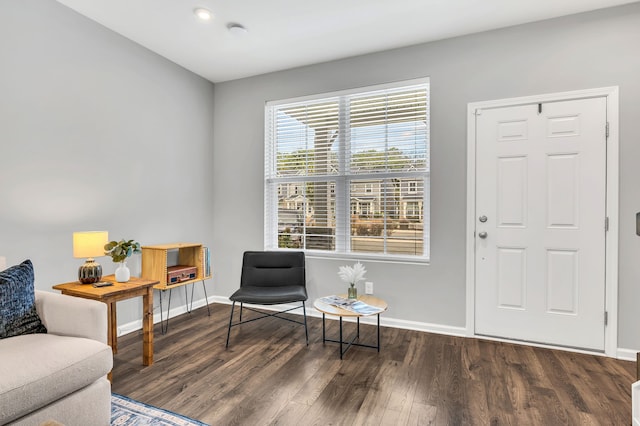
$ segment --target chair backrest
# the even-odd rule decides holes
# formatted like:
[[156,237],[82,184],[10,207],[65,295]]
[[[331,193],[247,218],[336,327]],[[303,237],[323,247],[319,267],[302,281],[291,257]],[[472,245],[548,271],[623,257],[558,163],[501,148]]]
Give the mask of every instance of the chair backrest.
[[306,287],[305,266],[305,259],[304,252],[254,251],[248,251],[244,253],[241,280],[241,287],[246,286],[272,287],[285,286],[299,286]]

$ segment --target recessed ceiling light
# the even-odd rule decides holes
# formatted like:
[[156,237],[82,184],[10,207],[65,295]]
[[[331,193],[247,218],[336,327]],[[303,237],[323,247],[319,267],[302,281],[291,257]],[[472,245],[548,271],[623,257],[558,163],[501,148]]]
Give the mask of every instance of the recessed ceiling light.
[[193,12],[200,20],[204,21],[208,21],[212,19],[213,18],[213,14],[208,10],[204,8],[195,8]]
[[247,33],[248,31],[245,27],[240,24],[234,23],[230,23],[226,25],[230,33],[237,36],[243,35]]

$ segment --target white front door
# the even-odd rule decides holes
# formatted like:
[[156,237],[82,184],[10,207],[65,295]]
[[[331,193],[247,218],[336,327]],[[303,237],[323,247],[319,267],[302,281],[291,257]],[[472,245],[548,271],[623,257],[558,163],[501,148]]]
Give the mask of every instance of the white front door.
[[605,302],[606,131],[606,96],[584,99],[477,110],[476,117],[475,334],[594,350],[604,350]]

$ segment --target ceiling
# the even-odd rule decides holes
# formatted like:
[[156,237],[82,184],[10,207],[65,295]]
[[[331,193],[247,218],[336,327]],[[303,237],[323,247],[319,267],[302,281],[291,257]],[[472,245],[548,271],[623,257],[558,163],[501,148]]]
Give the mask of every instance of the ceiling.
[[[87,0],[57,0],[62,4],[213,82],[226,81],[265,73],[493,29],[634,2],[635,0],[362,0]],[[207,22],[198,20],[192,11],[200,6],[212,11],[214,18]],[[232,34],[226,27],[231,23],[239,23],[248,30],[243,34]]]

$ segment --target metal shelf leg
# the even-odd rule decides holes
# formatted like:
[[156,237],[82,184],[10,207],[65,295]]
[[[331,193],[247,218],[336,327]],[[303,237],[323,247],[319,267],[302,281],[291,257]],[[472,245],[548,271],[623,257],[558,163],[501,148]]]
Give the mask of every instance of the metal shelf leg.
[[171,289],[169,289],[169,298],[167,306],[167,314],[166,323],[163,319],[163,311],[162,306],[163,294],[164,294],[166,290],[160,290],[160,300],[161,328],[161,332],[163,335],[167,333],[168,329],[169,319],[169,314],[171,298]]

